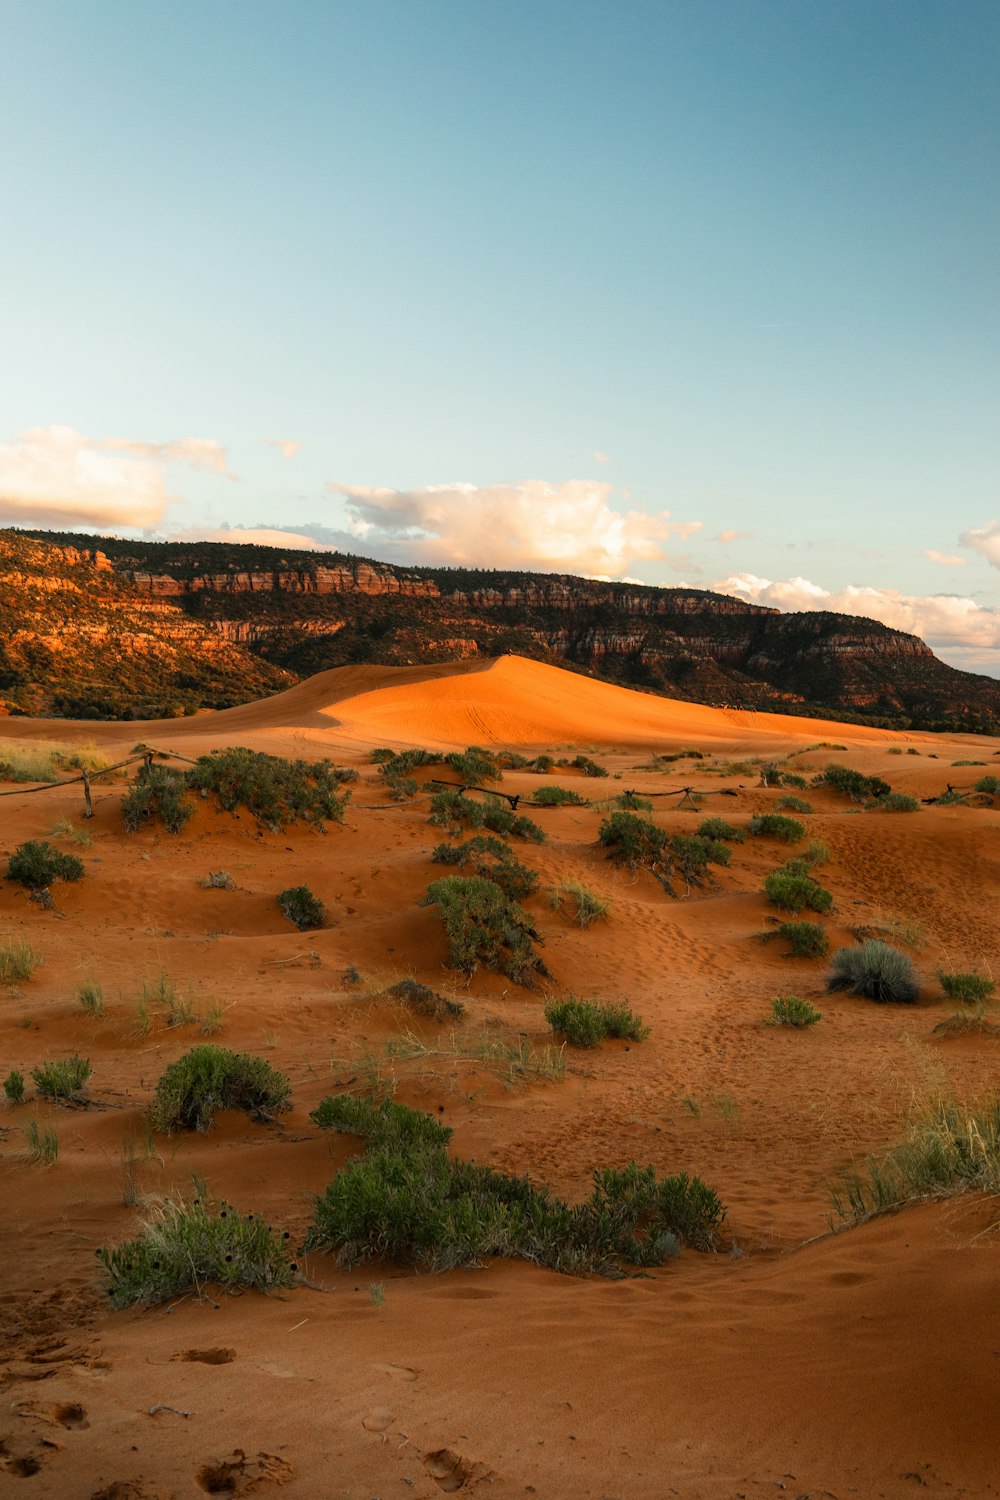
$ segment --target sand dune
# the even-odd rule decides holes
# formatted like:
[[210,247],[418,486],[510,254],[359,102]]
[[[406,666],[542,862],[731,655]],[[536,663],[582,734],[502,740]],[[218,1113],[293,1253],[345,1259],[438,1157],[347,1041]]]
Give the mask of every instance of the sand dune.
[[[751,774],[707,775],[711,757],[787,753],[807,777],[832,755],[803,748],[826,739],[848,747],[834,757],[922,797],[998,764],[997,740],[893,735],[792,717],[739,715],[632,693],[534,663],[506,658],[459,668],[338,668],[260,704],[158,725],[5,722],[0,738],[96,740],[115,751],[148,739],[190,754],[234,741],[276,753],[329,754],[360,771],[346,821],[323,837],[299,824],[275,834],[201,804],[182,835],[122,832],[119,783],[98,784],[88,849],[55,830],[62,818],[84,831],[78,787],[3,798],[3,851],[42,836],[80,854],[87,872],[45,911],[0,879],[0,941],[25,936],[45,959],[28,981],[0,985],[1,1072],[79,1051],[94,1064],[89,1108],[0,1104],[0,1381],[0,1490],[71,1500],[163,1500],[207,1493],[347,1500],[460,1493],[559,1500],[757,1500],[772,1495],[985,1497],[995,1483],[994,1413],[1000,1389],[996,1205],[976,1198],[931,1205],[830,1237],[827,1179],[899,1137],[913,1101],[946,1086],[968,1099],[995,1085],[998,1042],[980,1032],[943,1040],[936,968],[996,967],[1000,810],[934,806],[903,817],[864,812],[825,790],[808,788],[807,833],[830,846],[822,877],[836,899],[826,927],[835,946],[872,924],[895,934],[920,923],[921,1003],[898,1008],[823,993],[824,966],[754,940],[769,923],[760,880],[790,849],[749,837],[710,889],[672,901],[654,879],[609,865],[596,838],[602,813],[585,805],[535,813],[548,839],[516,850],[542,882],[527,906],[543,937],[550,978],[533,992],[482,970],[468,982],[447,967],[441,922],[420,898],[437,873],[426,797],[392,804],[371,774],[372,744],[598,746],[611,778],[594,784],[566,769],[551,778],[594,797],[699,784],[706,808],[743,824],[782,798]],[[137,1211],[122,1201],[122,1155],[164,1066],[203,1038],[198,1020],[170,1026],[164,1005],[139,999],[163,975],[203,1020],[215,1016],[220,1044],[261,1054],[292,1079],[294,1110],[273,1127],[226,1115],[204,1136],[157,1138],[137,1166],[140,1193],[190,1192],[191,1177],[301,1239],[316,1195],[353,1148],[313,1127],[308,1111],[376,1059],[400,1100],[437,1113],[454,1127],[453,1150],[582,1199],[595,1167],[636,1161],[701,1174],[729,1207],[721,1255],[693,1254],[635,1280],[574,1279],[505,1261],[433,1278],[378,1264],[345,1273],[320,1254],[303,1263],[311,1284],[281,1297],[186,1299],[172,1309],[109,1314],[96,1286],[93,1249],[131,1234]],[[565,1081],[517,1081],[457,1047],[487,1028],[545,1046],[544,998],[567,992],[628,1002],[653,1028],[647,1042],[568,1054]],[[413,1018],[383,995],[405,973],[463,1000],[468,1014],[453,1030]],[[572,877],[611,900],[609,921],[585,930],[549,907],[548,891]],[[279,913],[276,892],[306,882],[328,905],[329,926],[299,934]],[[771,997],[793,991],[818,1004],[824,1020],[803,1034],[763,1026]],[[59,1131],[60,1158],[50,1169],[25,1164],[23,1129],[34,1119]],[[640,769],[655,748],[701,747],[707,761],[658,772]],[[691,831],[698,819],[664,799],[653,816],[666,831]],[[85,1015],[75,989],[90,977],[104,985],[105,1014]],[[390,1062],[384,1048],[405,1033],[423,1040],[424,1055]],[[540,778],[509,772],[502,787],[530,800]],[[228,870],[234,889],[204,888],[207,873]]]

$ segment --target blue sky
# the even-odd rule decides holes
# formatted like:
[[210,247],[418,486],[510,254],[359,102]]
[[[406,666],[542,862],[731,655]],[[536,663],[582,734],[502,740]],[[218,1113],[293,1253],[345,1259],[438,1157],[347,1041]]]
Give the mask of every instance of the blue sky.
[[325,0],[141,0],[0,0],[0,190],[6,228],[0,239],[0,522],[184,535],[270,527],[391,560],[475,562],[723,586],[783,607],[844,607],[920,631],[949,661],[1000,674],[999,516],[1000,10],[993,0],[659,0]]

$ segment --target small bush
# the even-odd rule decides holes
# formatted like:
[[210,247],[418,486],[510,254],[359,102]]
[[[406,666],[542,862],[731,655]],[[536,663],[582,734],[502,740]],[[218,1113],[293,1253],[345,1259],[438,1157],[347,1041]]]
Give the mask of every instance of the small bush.
[[195,1047],[167,1068],[159,1080],[149,1112],[152,1128],[168,1133],[178,1130],[206,1130],[217,1110],[238,1108],[254,1120],[266,1122],[290,1106],[291,1089],[288,1080],[263,1060],[251,1054],[238,1054],[206,1042]]
[[920,810],[920,803],[911,795],[899,792],[889,792],[881,797],[871,800],[868,805],[877,811],[897,813],[914,812]]
[[974,790],[979,793],[991,795],[995,795],[1000,792],[1000,779],[992,775],[988,775],[978,779],[974,785]]
[[780,922],[776,930],[776,936],[789,943],[789,956],[813,958],[825,957],[829,949],[829,942],[826,932],[819,923],[807,921]]
[[550,904],[554,910],[561,910],[565,902],[573,907],[573,918],[582,928],[588,928],[592,922],[607,918],[610,908],[610,901],[602,897],[581,882],[567,880],[553,889],[550,895]]
[[667,863],[668,835],[649,820],[621,810],[613,813],[601,823],[598,834],[600,842],[609,849],[609,857],[633,870],[641,868],[654,869]]
[[815,1009],[810,1003],[795,995],[775,998],[772,1002],[771,1015],[765,1023],[770,1026],[783,1025],[798,1028],[810,1027],[818,1022],[822,1017],[822,1013]]
[[282,891],[276,899],[283,915],[300,930],[304,931],[319,928],[324,925],[326,910],[324,903],[311,892],[307,886],[301,885]]
[[740,843],[744,842],[746,836],[744,830],[720,817],[709,817],[701,821],[697,828],[697,835],[717,842]]
[[58,880],[73,882],[80,880],[84,874],[84,866],[77,857],[60,851],[48,842],[31,840],[19,845],[9,859],[7,878],[33,891],[47,890],[49,886]]
[[533,949],[538,936],[523,909],[491,881],[477,876],[467,877],[449,876],[434,882],[428,887],[427,901],[438,906],[445,927],[450,964],[471,975],[480,963],[503,972],[520,984],[530,985],[534,973],[545,973],[544,965]]
[[39,1094],[44,1097],[65,1100],[76,1098],[84,1088],[91,1073],[90,1061],[75,1055],[68,1058],[41,1065],[32,1070],[32,1077]]
[[23,1131],[26,1144],[25,1156],[29,1162],[50,1165],[54,1164],[58,1157],[59,1147],[58,1135],[55,1129],[47,1126],[41,1126],[37,1119],[32,1121]]
[[223,889],[229,891],[236,889],[236,883],[228,872],[224,870],[210,872],[201,882],[202,887],[208,889]]
[[579,754],[571,761],[561,761],[560,765],[567,765],[572,768],[580,770],[586,776],[592,778],[607,778],[609,773],[606,768],[585,755]]
[[468,785],[480,784],[487,781],[498,782],[503,779],[503,773],[497,757],[490,752],[480,747],[473,746],[462,752],[454,752],[445,756],[445,763]]
[[179,834],[194,812],[194,803],[187,791],[188,775],[159,764],[144,764],[122,802],[121,809],[126,832],[136,832],[149,821],[159,821],[170,833]]
[[351,793],[337,790],[352,774],[338,769],[328,759],[311,764],[301,760],[291,761],[241,747],[230,747],[199,758],[187,777],[190,786],[207,794],[214,794],[220,809],[232,813],[243,807],[263,824],[276,829],[300,819],[320,826],[326,821],[341,822]]
[[41,957],[26,940],[10,941],[0,946],[0,982],[8,984],[26,982],[42,961]]
[[797,796],[792,795],[780,798],[777,803],[777,808],[790,812],[794,812],[804,815],[811,814],[814,810],[812,804]]
[[624,1005],[582,1001],[570,996],[567,1000],[549,1002],[544,1009],[545,1018],[555,1032],[562,1034],[571,1046],[592,1048],[608,1038],[640,1042],[648,1036],[650,1028]]
[[557,807],[567,805],[574,805],[581,806],[586,805],[586,799],[580,796],[574,791],[555,785],[546,785],[536,789],[533,799],[539,806],[550,806]]
[[866,775],[838,764],[829,764],[824,771],[813,778],[813,786],[825,786],[837,791],[855,801],[861,803],[887,795],[892,791],[891,786],[881,778]]
[[820,885],[810,875],[782,869],[773,871],[766,876],[763,885],[764,892],[769,902],[780,909],[789,911],[796,915],[806,908],[820,913],[830,910],[833,900],[832,893]]
[[937,977],[945,994],[949,999],[969,1003],[980,1003],[986,1001],[995,993],[996,984],[991,978],[972,972],[949,972],[939,971]]
[[811,868],[828,863],[832,855],[829,846],[822,841],[813,839],[808,842],[804,851],[800,852],[798,857],[805,862]]
[[777,814],[758,814],[751,817],[747,831],[753,836],[773,838],[788,843],[798,843],[805,837],[805,827],[796,820]]
[[158,1304],[189,1291],[199,1294],[207,1283],[228,1290],[287,1288],[292,1284],[295,1267],[285,1242],[260,1218],[252,1214],[243,1215],[226,1203],[209,1206],[196,1199],[191,1202],[167,1199],[142,1226],[138,1237],[118,1247],[96,1251],[105,1274],[105,1291],[114,1308]]
[[518,837],[537,844],[545,841],[544,831],[529,818],[514,813],[506,802],[496,797],[488,796],[481,802],[453,790],[446,790],[432,796],[429,820],[432,824],[446,828],[454,834],[460,833],[464,824],[476,829],[483,828],[500,835]]
[[372,1099],[343,1094],[325,1097],[308,1117],[320,1127],[358,1136],[368,1140],[373,1148],[406,1148],[423,1145],[446,1145],[454,1132],[430,1115],[390,1100],[378,1102]]
[[18,1069],[12,1069],[4,1080],[3,1085],[4,1093],[9,1103],[16,1105],[23,1102],[25,1085],[24,1075]]
[[102,1016],[104,1009],[104,999],[102,986],[98,981],[88,980],[80,983],[77,988],[77,998],[83,1010],[94,1017]]
[[492,835],[477,835],[467,842],[455,845],[442,844],[433,849],[432,858],[434,862],[458,866],[469,875],[491,880],[507,895],[515,899],[521,899],[533,893],[538,887],[538,874],[517,861],[508,846],[500,839]]
[[415,1013],[434,1021],[457,1020],[464,1014],[465,1008],[460,1002],[450,1000],[412,978],[408,977],[389,987],[385,992],[386,997],[406,1006]]
[[883,1003],[912,1003],[918,998],[918,987],[909,956],[879,940],[869,939],[855,947],[839,949],[833,956],[826,987],[831,991],[844,991]]

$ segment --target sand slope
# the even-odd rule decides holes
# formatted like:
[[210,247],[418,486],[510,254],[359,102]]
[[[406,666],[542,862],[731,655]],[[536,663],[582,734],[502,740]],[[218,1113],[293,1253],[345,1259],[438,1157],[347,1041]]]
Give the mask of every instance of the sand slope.
[[[967,1098],[995,1085],[1000,1044],[980,1032],[944,1041],[934,1028],[947,1015],[934,970],[999,964],[1000,810],[938,806],[900,817],[862,812],[827,791],[809,789],[808,833],[831,849],[821,875],[837,903],[826,924],[834,946],[871,924],[921,923],[921,1003],[901,1009],[823,993],[824,967],[754,940],[769,922],[760,879],[792,851],[748,838],[711,889],[672,901],[654,880],[609,865],[596,839],[602,813],[588,806],[536,812],[547,842],[516,849],[542,880],[529,905],[552,977],[533,992],[482,970],[469,982],[448,968],[440,921],[420,900],[436,874],[427,798],[391,804],[373,777],[366,748],[379,742],[599,747],[612,777],[595,783],[564,769],[547,778],[599,799],[630,785],[656,792],[694,783],[710,793],[703,809],[742,824],[782,798],[746,771],[712,777],[712,759],[789,753],[807,776],[835,757],[922,797],[996,769],[1000,744],[986,739],[896,736],[796,718],[745,716],[630,693],[548,667],[507,658],[462,669],[337,669],[257,705],[151,726],[4,722],[0,739],[99,740],[111,754],[146,739],[190,754],[233,741],[276,753],[329,754],[361,771],[345,824],[321,836],[299,825],[274,834],[201,805],[182,836],[121,830],[121,784],[98,784],[83,882],[55,888],[56,909],[45,912],[0,879],[0,941],[25,936],[45,959],[27,982],[0,985],[0,1072],[78,1051],[94,1064],[89,1108],[0,1104],[0,1492],[86,1500],[163,1500],[209,1493],[346,1500],[456,1493],[604,1500],[736,1500],[740,1496],[988,1496],[995,1481],[994,1417],[1000,1389],[997,1205],[973,1199],[925,1207],[830,1238],[826,1179],[900,1135],[913,1100],[947,1086]],[[138,999],[164,975],[203,1019],[218,1012],[219,1044],[260,1053],[292,1079],[294,1111],[270,1128],[226,1115],[204,1136],[157,1138],[136,1163],[140,1193],[190,1192],[191,1177],[302,1238],[313,1199],[353,1147],[343,1136],[331,1143],[307,1118],[325,1092],[358,1084],[365,1048],[405,1102],[436,1111],[454,1128],[453,1150],[583,1198],[595,1166],[632,1160],[702,1174],[729,1206],[723,1254],[695,1255],[626,1282],[571,1279],[508,1262],[431,1278],[376,1264],[345,1273],[320,1254],[304,1263],[312,1285],[270,1300],[253,1295],[109,1315],[96,1286],[93,1249],[132,1233],[136,1211],[122,1201],[122,1155],[164,1066],[203,1038],[198,1021],[170,1026],[163,1005]],[[629,1002],[653,1027],[646,1043],[567,1054],[564,1082],[512,1080],[455,1047],[489,1028],[545,1046],[544,997],[568,992]],[[3,852],[34,836],[76,849],[58,819],[83,827],[78,788],[0,799]],[[468,1014],[454,1030],[415,1019],[381,993],[407,973],[463,1000]],[[546,892],[565,878],[581,879],[612,902],[609,921],[585,930],[550,908]],[[304,881],[328,904],[329,926],[302,935],[280,917],[275,893]],[[825,1012],[811,1033],[763,1027],[770,998],[794,990]],[[23,1129],[34,1119],[59,1131],[60,1159],[50,1169],[25,1163]],[[651,749],[701,747],[707,760],[643,770]],[[691,831],[699,819],[664,798],[653,816],[668,831]],[[75,994],[85,977],[104,985],[104,1016],[84,1015]],[[425,1055],[391,1063],[383,1047],[407,1033],[423,1039]],[[530,800],[540,778],[516,772],[502,786]],[[229,870],[235,889],[204,889],[206,874]],[[845,751],[803,750],[828,739]]]

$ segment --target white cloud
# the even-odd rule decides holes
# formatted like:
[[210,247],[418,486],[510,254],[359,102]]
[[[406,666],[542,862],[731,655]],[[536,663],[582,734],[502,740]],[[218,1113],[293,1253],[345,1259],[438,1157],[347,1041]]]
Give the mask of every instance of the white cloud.
[[[775,582],[749,573],[740,573],[712,584],[712,589],[784,611],[826,610],[877,619],[894,628],[920,636],[933,648],[953,652],[962,647],[980,653],[1000,653],[1000,609],[983,606],[970,597],[950,594],[911,597],[896,590],[849,585],[839,591],[829,591],[801,576]],[[999,658],[992,655],[994,672]]]
[[749,537],[752,534],[748,531],[731,529],[722,531],[717,536],[711,539],[724,543],[728,543]]
[[300,532],[263,526],[255,527],[222,526],[216,527],[195,525],[179,530],[172,530],[164,534],[168,541],[197,540],[240,543],[291,550],[330,550],[329,543]]
[[288,461],[295,457],[302,450],[303,444],[300,440],[265,438],[265,443],[280,450],[283,460]]
[[114,438],[108,438],[95,446],[123,452],[156,465],[183,463],[193,468],[214,472],[230,479],[235,479],[228,469],[225,448],[217,440],[185,438],[157,444]]
[[5,520],[38,525],[82,525],[145,527],[158,523],[170,498],[159,462],[127,452],[120,453],[63,425],[31,428],[10,444],[0,445],[0,514]]
[[925,556],[930,560],[940,565],[947,566],[966,566],[966,559],[955,555],[945,554],[933,549],[925,549]]
[[611,484],[574,480],[556,484],[533,480],[481,487],[465,483],[452,483],[405,491],[366,488],[330,483],[326,487],[347,500],[347,531],[367,545],[414,562],[558,571],[619,577],[637,560],[661,560],[667,556],[663,544],[690,536],[702,528],[702,522],[676,523],[664,512],[657,515],[631,510],[621,514],[608,502],[615,489]]
[[595,450],[593,454],[594,461],[604,464],[610,462],[610,456],[606,453],[600,450]]
[[959,544],[979,553],[994,567],[1000,568],[1000,524],[994,521],[984,527],[970,529],[962,533],[959,538]]

